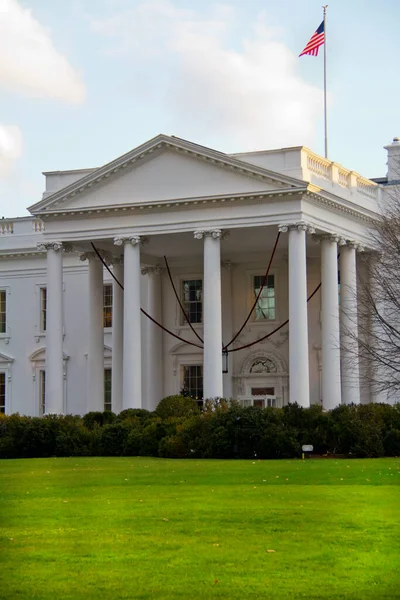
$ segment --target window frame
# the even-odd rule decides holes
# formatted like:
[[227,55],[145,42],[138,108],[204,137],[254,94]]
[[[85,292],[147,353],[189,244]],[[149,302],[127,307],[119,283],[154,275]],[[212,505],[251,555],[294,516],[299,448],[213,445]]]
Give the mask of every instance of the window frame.
[[42,334],[46,334],[47,324],[47,286],[39,286],[39,308],[40,314],[39,319],[40,327],[40,331]]
[[39,403],[39,413],[40,417],[44,416],[46,413],[46,368],[39,368],[39,373],[38,371],[39,379],[38,389]]
[[5,327],[4,331],[0,331],[0,338],[6,340],[6,344],[9,339],[10,339],[9,328],[9,317],[10,303],[8,299],[8,297],[10,294],[10,287],[8,286],[0,286],[0,292],[4,292],[5,302],[5,312],[4,310],[5,318]]
[[[7,410],[7,380],[7,373],[4,369],[0,369],[0,378],[4,377],[4,381],[2,384],[0,380],[0,414],[6,414]],[[4,384],[4,403],[1,402],[1,396],[2,396],[1,392],[1,388]]]
[[[178,280],[178,290],[180,301],[185,308],[185,301],[183,297],[183,283],[186,281],[202,281],[202,289],[201,312],[201,322],[191,322],[191,325],[195,328],[202,328],[204,321],[204,279],[203,275],[197,274],[185,274],[180,276]],[[176,302],[177,316],[176,321],[178,328],[185,328],[189,329],[191,328],[188,322],[186,322],[183,312],[178,302]]]
[[[252,326],[264,326],[268,324],[275,324],[279,322],[279,295],[278,291],[279,287],[279,274],[277,269],[270,269],[269,276],[274,276],[274,287],[275,309],[275,314],[274,319],[268,319],[256,320],[256,308],[253,310],[250,321]],[[254,277],[258,276],[263,278],[265,275],[265,271],[263,272],[259,269],[252,269],[247,271],[248,284],[247,303],[247,315],[253,305],[255,300],[254,289]]]
[[197,395],[191,396],[195,401],[199,403],[203,403],[204,397],[204,373],[203,364],[197,361],[193,362],[188,362],[184,361],[186,362],[180,364],[180,369],[181,373],[180,380],[181,384],[180,389],[183,390],[185,385],[185,369],[192,368],[201,368],[202,370],[201,379],[202,377],[202,388],[203,394],[201,398]]
[[[113,285],[112,281],[104,281],[103,286],[103,329],[106,331],[112,331],[113,315],[114,294]],[[108,286],[111,290],[111,304],[106,306],[105,301],[106,300],[105,295],[105,291]],[[111,320],[111,325],[108,326],[104,323],[106,323],[106,310],[110,308]]]
[[[106,366],[104,369],[104,397],[103,410],[112,412],[112,368]],[[106,373],[110,373],[110,376],[109,383],[106,378]],[[107,400],[107,396],[109,393],[109,403]],[[105,407],[109,404],[109,408]],[[108,384],[109,385],[109,389],[107,389]]]

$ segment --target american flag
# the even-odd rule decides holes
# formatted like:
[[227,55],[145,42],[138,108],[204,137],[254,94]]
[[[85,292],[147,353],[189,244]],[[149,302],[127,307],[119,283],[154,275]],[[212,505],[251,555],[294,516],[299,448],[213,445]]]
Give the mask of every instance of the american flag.
[[299,56],[307,55],[316,56],[318,55],[318,51],[320,46],[324,43],[325,39],[324,24],[324,20],[317,29],[314,33],[305,47]]

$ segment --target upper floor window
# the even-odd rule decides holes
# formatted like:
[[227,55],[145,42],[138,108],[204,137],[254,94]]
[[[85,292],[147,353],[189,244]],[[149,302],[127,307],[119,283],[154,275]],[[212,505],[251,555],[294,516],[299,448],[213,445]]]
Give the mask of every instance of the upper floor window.
[[112,314],[113,292],[113,288],[112,284],[105,284],[103,287],[103,328],[112,328]]
[[202,293],[203,283],[201,279],[182,280],[182,295],[183,305],[187,316],[190,323],[202,323],[202,312],[203,308],[202,297]]
[[0,372],[0,413],[5,413],[6,395],[6,373],[4,372]]
[[[270,320],[275,320],[276,315],[275,292],[275,279],[274,275],[269,275],[259,298],[255,310],[255,321]],[[264,275],[253,275],[253,294],[255,299],[259,293],[264,279]]]
[[0,290],[0,333],[6,333],[6,326],[7,328],[6,319],[6,290]]
[[41,287],[40,290],[40,328],[42,332],[46,332],[47,320],[47,290],[45,287]]

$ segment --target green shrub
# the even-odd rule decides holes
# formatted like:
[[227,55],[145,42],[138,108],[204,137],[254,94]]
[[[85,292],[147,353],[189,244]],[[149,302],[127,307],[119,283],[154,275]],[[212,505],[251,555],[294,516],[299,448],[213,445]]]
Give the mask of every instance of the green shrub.
[[173,396],[169,396],[160,401],[154,413],[158,417],[165,419],[169,417],[188,417],[199,413],[200,411],[196,401],[190,398],[179,395],[175,395]]
[[400,456],[400,407],[381,404],[339,406],[332,411],[324,412],[318,405],[306,409],[294,404],[281,409],[271,408],[242,407],[236,402],[217,401],[208,403],[202,413],[191,399],[176,396],[164,399],[154,413],[139,409],[128,409],[117,416],[109,412],[92,412],[82,417],[70,415],[64,416],[28,417],[17,415],[0,415],[0,458],[27,458],[31,457],[103,455],[108,456],[134,455],[182,458],[229,458],[259,459],[299,457],[302,444],[312,444],[315,452],[361,457]]
[[129,424],[122,422],[116,422],[111,424],[103,426],[100,431],[99,448],[101,455],[106,456],[123,456],[130,430]]
[[137,420],[144,421],[148,420],[152,417],[152,413],[147,410],[143,409],[125,409],[116,416],[116,420],[121,421],[130,420],[128,421]]
[[115,413],[108,411],[93,411],[86,413],[83,417],[83,423],[87,428],[92,429],[97,425],[101,427],[104,425],[113,423],[116,419]]
[[390,429],[386,434],[383,440],[383,445],[386,456],[400,456],[400,429]]

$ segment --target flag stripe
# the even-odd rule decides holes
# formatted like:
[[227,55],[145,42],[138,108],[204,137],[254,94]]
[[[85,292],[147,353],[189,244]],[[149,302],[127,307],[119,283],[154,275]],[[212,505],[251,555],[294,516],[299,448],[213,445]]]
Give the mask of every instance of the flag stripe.
[[309,41],[299,56],[307,55],[316,56],[318,55],[318,51],[320,46],[324,43],[325,39],[324,24],[324,20],[313,34]]

